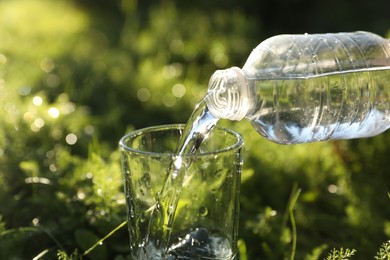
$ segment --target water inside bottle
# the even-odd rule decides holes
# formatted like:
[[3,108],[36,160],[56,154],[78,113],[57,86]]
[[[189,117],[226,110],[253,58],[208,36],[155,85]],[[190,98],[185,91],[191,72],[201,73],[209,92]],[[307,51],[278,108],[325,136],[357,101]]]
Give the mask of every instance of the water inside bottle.
[[255,129],[269,140],[282,144],[303,143],[322,141],[330,139],[346,139],[368,137],[376,135],[386,130],[389,126],[389,107],[386,93],[390,79],[390,70],[365,70],[333,73],[305,78],[301,77],[282,79],[277,78],[257,80],[250,80],[257,92],[255,93],[261,100],[261,110],[249,117]]

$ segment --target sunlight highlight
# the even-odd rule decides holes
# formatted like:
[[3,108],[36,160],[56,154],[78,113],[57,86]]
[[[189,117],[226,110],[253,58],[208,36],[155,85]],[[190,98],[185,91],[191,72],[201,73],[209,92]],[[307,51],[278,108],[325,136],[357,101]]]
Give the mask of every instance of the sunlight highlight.
[[43,103],[43,99],[39,96],[35,96],[32,101],[34,102],[32,103],[36,106],[41,106]]
[[50,117],[54,118],[58,118],[60,114],[59,110],[57,108],[53,107],[51,107],[50,109],[49,107],[48,113]]

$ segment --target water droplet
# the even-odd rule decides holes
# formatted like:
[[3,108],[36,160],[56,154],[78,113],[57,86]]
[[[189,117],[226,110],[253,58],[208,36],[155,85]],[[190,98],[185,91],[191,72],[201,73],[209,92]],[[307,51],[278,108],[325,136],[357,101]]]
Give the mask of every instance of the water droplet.
[[175,210],[175,205],[169,204],[167,212],[169,216],[170,215],[173,214]]

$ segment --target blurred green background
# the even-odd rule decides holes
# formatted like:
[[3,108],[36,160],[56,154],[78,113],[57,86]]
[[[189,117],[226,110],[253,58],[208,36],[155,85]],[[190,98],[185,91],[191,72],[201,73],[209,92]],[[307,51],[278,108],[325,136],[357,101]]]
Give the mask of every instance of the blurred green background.
[[[129,131],[150,125],[186,122],[195,105],[206,92],[209,77],[217,69],[243,65],[252,48],[269,36],[284,33],[309,33],[366,30],[389,38],[390,22],[389,18],[390,2],[386,0],[333,0],[323,1],[301,0],[248,0],[184,1],[118,0],[112,1],[72,0],[1,0],[0,6],[0,259],[62,259],[76,251],[81,254],[126,219],[126,214],[117,145],[119,138]],[[390,132],[385,133],[374,138],[287,146],[273,144],[256,134],[248,122],[221,122],[221,124],[239,131],[246,141],[242,187],[240,225],[240,243],[241,259],[289,259],[296,239],[296,259],[323,259],[332,248],[357,248],[356,259],[373,259],[381,244],[390,239],[390,171],[388,165],[390,154]],[[123,227],[86,255],[85,259],[128,259],[128,231]],[[297,195],[301,191],[295,205],[289,203],[291,195]],[[291,212],[296,224],[292,225]]]

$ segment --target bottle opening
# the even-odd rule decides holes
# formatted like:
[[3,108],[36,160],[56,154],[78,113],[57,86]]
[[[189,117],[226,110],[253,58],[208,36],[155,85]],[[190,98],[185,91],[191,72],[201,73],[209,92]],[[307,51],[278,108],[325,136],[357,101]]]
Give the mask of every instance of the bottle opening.
[[208,87],[208,94],[206,98],[207,106],[214,117],[232,120],[240,120],[244,118],[249,110],[248,85],[243,71],[237,67],[233,67],[225,70],[218,70],[211,76]]

